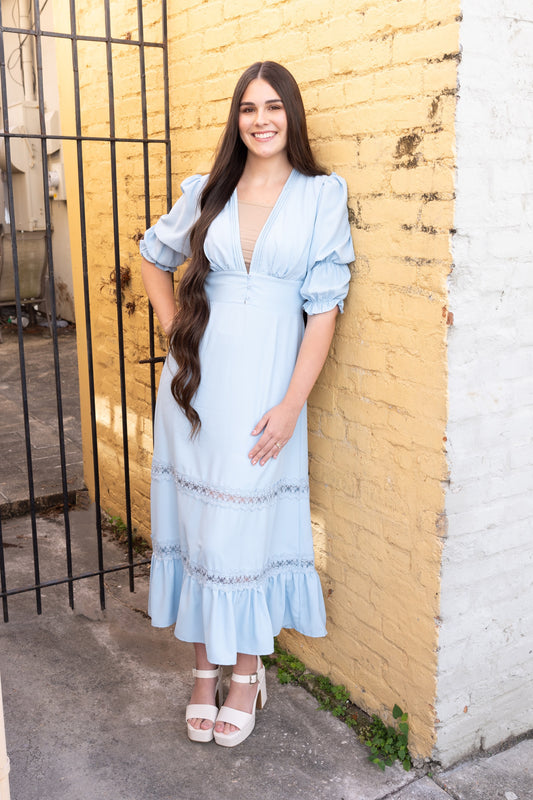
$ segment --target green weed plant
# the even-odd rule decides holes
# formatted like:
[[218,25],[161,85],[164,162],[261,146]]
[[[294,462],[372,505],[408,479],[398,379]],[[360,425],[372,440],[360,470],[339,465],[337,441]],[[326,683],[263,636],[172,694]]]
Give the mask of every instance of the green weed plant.
[[344,686],[335,684],[327,677],[309,672],[299,659],[281,648],[276,641],[274,655],[262,658],[266,667],[277,666],[278,681],[283,684],[293,683],[303,687],[318,700],[320,708],[325,709],[341,720],[349,727],[355,730],[360,740],[370,748],[371,754],[368,759],[382,770],[391,765],[398,759],[408,772],[411,768],[412,764],[408,749],[408,715],[396,704],[393,709],[393,717],[397,722],[398,727],[388,726],[376,715],[371,718],[350,701],[349,694]]
[[[108,533],[120,544],[124,546],[128,544],[127,528],[126,524],[119,515],[110,515],[104,511],[104,526]],[[132,548],[134,552],[141,556],[145,556],[150,549],[150,544],[143,538],[134,531],[132,537]]]
[[386,725],[377,715],[373,715],[371,724],[360,735],[360,740],[370,748],[371,754],[369,760],[384,771],[386,766],[391,766],[397,759],[401,762],[405,770],[410,771],[412,764],[408,748],[408,735],[409,731],[408,716],[396,703],[393,708],[393,717],[397,722],[397,728]]

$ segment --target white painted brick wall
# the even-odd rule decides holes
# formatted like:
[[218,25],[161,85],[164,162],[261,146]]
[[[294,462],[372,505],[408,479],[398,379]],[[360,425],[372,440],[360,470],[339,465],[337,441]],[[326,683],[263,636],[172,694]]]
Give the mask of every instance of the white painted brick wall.
[[449,333],[449,405],[448,450],[450,481],[447,496],[448,535],[444,544],[438,686],[436,757],[447,765],[480,748],[490,748],[533,727],[533,0],[463,0],[462,45],[457,113],[457,169],[456,232],[453,241],[455,267],[449,281],[449,307],[455,318]]

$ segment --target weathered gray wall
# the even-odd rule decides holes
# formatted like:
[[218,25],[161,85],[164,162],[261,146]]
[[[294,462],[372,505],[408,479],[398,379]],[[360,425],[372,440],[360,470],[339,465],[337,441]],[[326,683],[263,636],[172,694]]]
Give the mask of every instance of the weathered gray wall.
[[437,714],[438,724],[437,756],[447,764],[480,747],[488,748],[533,727],[533,663],[531,654],[533,635],[533,313],[533,4],[528,0],[463,0],[462,45],[456,125],[457,156],[456,215],[453,249],[455,266],[449,282],[450,302],[455,321],[449,332],[449,401],[448,450],[450,482],[447,498],[448,535],[444,546]]

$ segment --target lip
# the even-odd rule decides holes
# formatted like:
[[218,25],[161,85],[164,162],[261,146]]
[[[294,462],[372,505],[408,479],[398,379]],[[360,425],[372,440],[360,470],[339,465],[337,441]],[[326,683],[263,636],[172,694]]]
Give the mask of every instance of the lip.
[[256,140],[261,141],[270,141],[277,133],[273,131],[262,131],[260,132],[256,132],[251,134]]

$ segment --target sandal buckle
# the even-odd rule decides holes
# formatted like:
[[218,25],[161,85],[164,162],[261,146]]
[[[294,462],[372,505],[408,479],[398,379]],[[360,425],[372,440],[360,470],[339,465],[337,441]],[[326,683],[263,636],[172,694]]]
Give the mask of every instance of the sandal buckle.
[[249,684],[252,685],[258,682],[258,672],[249,675]]

